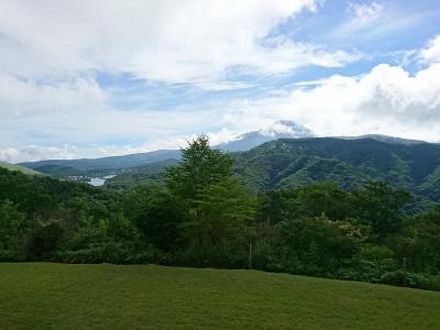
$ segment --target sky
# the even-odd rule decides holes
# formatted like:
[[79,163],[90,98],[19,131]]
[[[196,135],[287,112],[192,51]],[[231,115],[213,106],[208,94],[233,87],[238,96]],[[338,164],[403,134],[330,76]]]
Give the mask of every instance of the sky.
[[228,141],[243,133],[269,127],[279,120],[292,120],[309,128],[318,136],[349,136],[365,134],[383,134],[435,142],[440,142],[440,0],[426,0],[239,0],[80,0],[70,1],[48,0],[0,0],[0,161],[19,162],[58,158],[98,157],[180,147],[197,134],[207,134],[214,144]]

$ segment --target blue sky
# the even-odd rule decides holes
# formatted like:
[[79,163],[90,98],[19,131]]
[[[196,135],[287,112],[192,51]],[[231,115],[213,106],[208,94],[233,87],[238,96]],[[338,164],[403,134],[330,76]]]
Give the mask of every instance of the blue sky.
[[0,160],[15,162],[52,158],[94,157],[179,147],[197,133],[207,133],[213,143],[221,143],[247,131],[269,127],[281,119],[294,120],[312,129],[317,135],[332,136],[377,133],[440,142],[440,2],[423,0],[416,1],[274,0],[212,1],[196,0],[180,1],[102,0],[62,2],[53,0],[33,2],[22,0],[0,0]]

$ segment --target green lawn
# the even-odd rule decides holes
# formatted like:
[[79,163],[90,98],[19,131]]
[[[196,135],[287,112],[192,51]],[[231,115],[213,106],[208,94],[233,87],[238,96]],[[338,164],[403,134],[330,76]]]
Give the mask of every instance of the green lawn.
[[440,329],[440,293],[436,292],[361,283],[339,281],[253,271],[239,271],[179,268],[155,266],[81,265],[70,265],[43,263],[0,264],[0,328],[64,329],[99,328],[103,329],[170,328],[239,328],[250,329],[261,328],[272,329],[281,328],[302,329],[306,328],[329,329],[360,328],[365,329]]

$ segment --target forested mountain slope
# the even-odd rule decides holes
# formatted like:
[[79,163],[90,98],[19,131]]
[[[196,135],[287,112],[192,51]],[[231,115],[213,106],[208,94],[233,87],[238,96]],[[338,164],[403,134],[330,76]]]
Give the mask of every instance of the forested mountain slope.
[[[412,141],[380,136],[367,136],[359,138],[323,138],[281,139],[263,144],[251,150],[233,154],[235,161],[235,172],[251,187],[257,190],[266,190],[284,188],[294,188],[322,181],[336,181],[342,188],[351,188],[369,180],[381,180],[398,187],[402,187],[412,192],[422,205],[440,199],[440,144]],[[134,157],[132,162],[123,161],[125,172],[107,181],[107,186],[120,189],[128,188],[140,183],[153,181],[162,179],[160,173],[168,166],[176,164],[179,158],[178,151],[166,151],[155,155],[155,157],[142,160],[140,154],[122,157]],[[100,165],[119,167],[122,158],[115,157],[92,160]],[[38,164],[44,167],[44,172],[49,171],[47,167],[64,164],[52,164],[53,160],[32,164],[31,168]],[[76,166],[84,170],[88,167],[82,160],[64,161],[71,165],[77,162]],[[70,175],[75,175],[74,170]]]
[[270,189],[295,187],[321,181],[330,180],[337,181],[343,187],[353,187],[366,180],[383,180],[395,186],[404,187],[414,193],[432,199],[438,199],[440,195],[440,145],[420,142],[411,144],[395,143],[389,143],[372,138],[357,139],[351,140],[335,138],[315,138],[311,139],[282,139],[268,143],[236,156],[236,172],[250,185],[256,188],[265,190]]
[[[334,181],[344,188],[352,188],[369,180],[384,181],[396,187],[402,187],[412,192],[423,204],[440,199],[440,145],[431,143],[393,139],[380,138],[370,137],[352,139],[342,138],[326,138],[282,139],[266,143],[247,152],[233,153],[235,160],[235,171],[247,185],[257,190],[266,190],[286,188],[295,188],[323,181]],[[146,181],[151,181],[152,174],[156,175],[162,168],[171,163],[167,162],[156,162],[153,171],[149,167],[139,168],[109,180],[109,186],[122,188]]]
[[0,168],[8,169],[9,170],[14,171],[18,171],[25,174],[34,175],[38,175],[42,173],[36,171],[19,165],[13,164],[7,163],[9,162],[0,161]]

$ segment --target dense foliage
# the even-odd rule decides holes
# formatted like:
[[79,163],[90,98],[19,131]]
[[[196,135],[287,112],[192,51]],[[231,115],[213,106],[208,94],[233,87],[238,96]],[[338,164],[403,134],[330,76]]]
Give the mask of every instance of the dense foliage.
[[403,189],[394,188],[381,181],[368,181],[359,185],[341,187],[332,181],[306,185],[300,188],[277,189],[256,193],[248,189],[234,173],[234,161],[231,156],[210,148],[207,138],[201,136],[182,151],[182,159],[178,164],[167,169],[162,181],[137,186],[126,192],[94,188],[85,185],[0,169],[0,257],[1,261],[43,260],[73,263],[158,263],[171,265],[204,266],[231,268],[253,268],[271,271],[364,281],[422,288],[440,289],[440,207],[415,214],[407,213],[407,206],[412,200],[411,194]]
[[[234,173],[238,175],[248,187],[254,190],[292,189],[326,181],[332,181],[336,182],[345,189],[355,189],[369,181],[383,181],[391,184],[395,187],[404,188],[412,193],[415,199],[405,207],[416,213],[434,205],[440,200],[440,144],[376,137],[365,137],[357,139],[329,138],[285,139],[270,142],[246,152],[232,154],[235,160]],[[108,186],[115,188],[130,188],[141,181],[150,182],[155,179],[159,178],[158,173],[171,163],[162,161],[140,168],[131,169],[108,180]]]
[[440,200],[440,145],[432,143],[399,141],[383,141],[373,138],[354,139],[324,138],[315,138],[311,139],[281,139],[261,146],[236,156],[236,173],[242,177],[245,183],[252,187],[262,190],[285,189],[290,189],[330,180],[336,182],[345,189],[356,189],[369,181],[383,181],[391,184],[395,187],[403,188],[413,193],[414,199],[407,207],[415,213],[432,206]]

